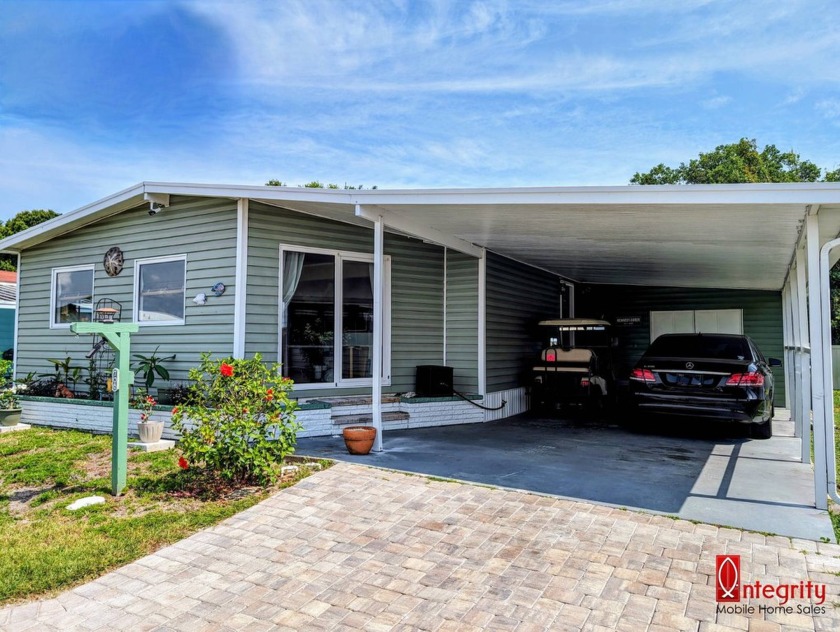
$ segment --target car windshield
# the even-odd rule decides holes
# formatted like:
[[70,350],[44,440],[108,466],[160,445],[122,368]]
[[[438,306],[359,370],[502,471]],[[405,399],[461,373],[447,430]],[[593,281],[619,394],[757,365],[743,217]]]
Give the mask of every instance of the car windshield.
[[748,343],[745,338],[731,336],[697,335],[686,336],[664,335],[655,340],[645,354],[649,357],[704,358],[719,359],[743,360],[751,356]]

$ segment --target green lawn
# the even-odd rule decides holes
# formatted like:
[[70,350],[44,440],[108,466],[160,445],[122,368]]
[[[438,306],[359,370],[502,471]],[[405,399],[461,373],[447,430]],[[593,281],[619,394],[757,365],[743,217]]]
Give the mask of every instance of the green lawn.
[[[125,494],[118,498],[110,496],[110,437],[90,435],[82,432],[35,428],[0,436],[0,604],[54,593],[92,579],[232,515],[258,502],[274,491],[295,481],[272,488],[249,488],[243,492],[210,480],[201,471],[180,469],[177,464],[178,453],[174,451],[152,453],[130,452],[128,463],[128,486]],[[76,499],[94,494],[106,497],[106,503],[71,512],[65,508]],[[307,468],[302,468],[301,477],[309,474]]]

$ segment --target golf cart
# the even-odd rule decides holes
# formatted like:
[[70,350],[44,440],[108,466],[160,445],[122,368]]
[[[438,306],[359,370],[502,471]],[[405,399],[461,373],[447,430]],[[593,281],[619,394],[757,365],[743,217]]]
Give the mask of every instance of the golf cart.
[[540,321],[539,332],[543,347],[532,369],[531,392],[531,407],[534,412],[545,414],[553,413],[564,407],[576,407],[595,414],[608,406],[615,398],[615,385],[613,373],[611,327],[609,322],[595,319],[573,318]]

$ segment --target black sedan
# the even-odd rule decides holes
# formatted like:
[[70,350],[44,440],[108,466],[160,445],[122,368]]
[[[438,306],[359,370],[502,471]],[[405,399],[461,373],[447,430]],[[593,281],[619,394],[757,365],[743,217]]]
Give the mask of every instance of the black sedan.
[[782,365],[780,361],[772,358],[768,361],[750,338],[742,335],[708,334],[667,334],[659,337],[653,342],[630,374],[630,401],[634,415],[657,414],[679,415],[753,424],[750,432],[754,438],[766,439],[772,436],[774,380],[770,367]]

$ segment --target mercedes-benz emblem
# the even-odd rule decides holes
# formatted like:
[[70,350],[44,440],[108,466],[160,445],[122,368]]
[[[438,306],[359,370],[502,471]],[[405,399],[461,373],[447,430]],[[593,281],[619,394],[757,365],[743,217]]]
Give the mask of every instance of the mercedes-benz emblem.
[[692,362],[686,362],[685,367],[690,370],[694,368],[695,364]]

